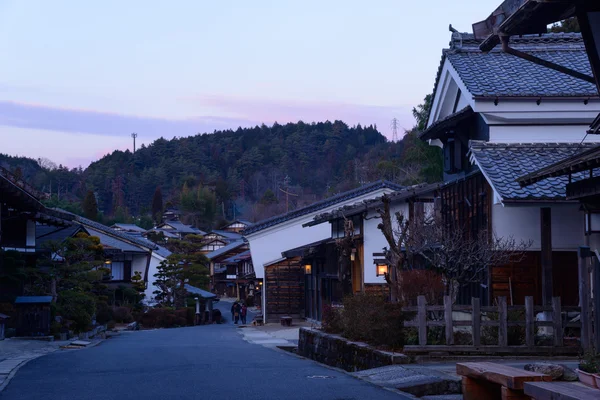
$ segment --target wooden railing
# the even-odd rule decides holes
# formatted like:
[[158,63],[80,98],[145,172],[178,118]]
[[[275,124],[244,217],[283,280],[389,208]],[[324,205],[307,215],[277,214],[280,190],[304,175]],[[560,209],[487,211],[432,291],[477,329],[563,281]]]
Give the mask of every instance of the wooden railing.
[[[497,351],[510,353],[535,349],[564,348],[564,328],[581,328],[581,322],[563,322],[563,312],[580,312],[580,307],[562,307],[560,297],[553,297],[551,306],[534,306],[532,297],[525,297],[525,306],[508,306],[506,297],[497,297],[497,306],[480,306],[480,298],[472,298],[471,305],[453,305],[450,296],[444,296],[444,305],[427,305],[425,296],[418,296],[417,307],[404,307],[403,311],[416,312],[416,320],[404,322],[404,327],[416,327],[418,331],[418,346],[404,346],[407,350],[424,349],[444,351],[467,351],[476,349],[483,350],[487,347],[492,348]],[[428,327],[444,327],[446,346],[433,346],[427,344],[427,333]],[[536,327],[549,327],[553,328],[552,338],[553,346],[535,346]],[[471,327],[472,345],[454,345],[454,327]],[[498,346],[481,345],[481,327],[498,327]],[[525,345],[508,345],[508,327],[524,327],[525,333]],[[509,320],[509,313],[514,311],[524,313],[526,319],[517,321]],[[453,312],[461,312],[465,314],[471,314],[471,320],[454,320]],[[539,312],[544,312],[552,315],[551,320],[545,321],[536,321],[535,316]],[[434,315],[440,316],[443,311],[443,319],[436,320],[428,317]],[[488,313],[497,313],[497,319],[489,319]],[[567,352],[578,352],[578,347],[571,346]]]

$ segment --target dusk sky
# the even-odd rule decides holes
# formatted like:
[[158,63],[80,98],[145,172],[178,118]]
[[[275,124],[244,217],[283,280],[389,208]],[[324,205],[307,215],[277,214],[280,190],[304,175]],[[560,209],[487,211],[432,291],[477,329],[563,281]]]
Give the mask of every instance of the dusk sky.
[[461,31],[472,32],[471,24],[486,18],[501,0],[443,0],[417,1],[398,0],[208,1],[66,1],[0,0],[0,153],[47,158],[71,167],[84,166],[115,149],[132,149],[131,132],[138,132],[138,144],[149,144],[158,137],[170,138],[264,123],[308,122],[340,119],[350,124],[376,124],[383,133],[390,137],[390,120],[396,116],[405,129],[415,124],[410,111],[432,90],[443,47],[450,41],[449,23]]

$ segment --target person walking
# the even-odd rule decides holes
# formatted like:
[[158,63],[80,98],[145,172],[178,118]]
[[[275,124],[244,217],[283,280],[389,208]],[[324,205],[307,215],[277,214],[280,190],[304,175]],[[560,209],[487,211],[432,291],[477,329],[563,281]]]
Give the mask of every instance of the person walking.
[[247,307],[245,303],[241,305],[241,318],[242,324],[246,325]]
[[232,321],[234,321],[235,315],[235,311],[237,304],[237,302],[234,302],[231,307],[231,311]]
[[236,302],[234,305],[234,324],[238,324],[238,322],[240,318],[241,307],[239,303]]

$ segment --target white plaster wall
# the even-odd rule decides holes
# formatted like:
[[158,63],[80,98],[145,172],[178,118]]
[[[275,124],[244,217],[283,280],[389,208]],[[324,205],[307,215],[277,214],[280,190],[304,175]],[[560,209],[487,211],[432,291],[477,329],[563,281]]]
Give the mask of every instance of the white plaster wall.
[[[495,234],[499,237],[513,237],[517,242],[522,241],[534,240],[529,250],[536,251],[541,249],[540,207],[532,207],[504,206],[495,203],[492,207],[492,224]],[[552,227],[552,245],[554,250],[574,250],[585,243],[584,230],[584,215],[577,204],[551,205]]]
[[[538,143],[542,142],[559,143],[580,143],[584,137],[589,126],[587,125],[577,125],[555,126],[550,125],[534,126],[517,126],[506,125],[502,126],[490,126],[490,142],[503,143]],[[600,135],[588,135],[585,142],[596,142],[600,141]]]
[[[376,276],[376,267],[373,263],[373,253],[378,253],[382,252],[384,247],[389,247],[386,240],[381,232],[377,227],[381,220],[381,219],[374,217],[378,214],[374,211],[370,211],[365,221],[364,219],[364,235],[363,244],[364,252],[363,256],[364,274],[364,283],[385,283],[385,280],[383,276]],[[408,203],[401,203],[403,204],[392,205],[391,208],[392,215],[398,211],[402,212],[407,218],[409,214]]]
[[159,289],[154,285],[156,279],[154,276],[158,271],[158,267],[160,263],[165,259],[154,252],[152,254],[148,270],[147,287],[145,291],[144,303],[151,305],[155,303],[154,298],[155,296],[153,292]]
[[147,254],[137,254],[133,256],[132,263],[132,278],[136,271],[139,271],[143,279],[145,276],[146,272],[147,258]]
[[381,189],[347,201],[337,203],[332,206],[261,231],[246,236],[250,247],[256,277],[260,279],[264,278],[264,264],[282,258],[282,252],[332,237],[331,236],[331,227],[329,223],[325,223],[310,227],[303,228],[302,225],[313,220],[316,215],[331,211],[339,208],[345,205],[355,204],[367,199],[379,197],[386,193],[392,193],[391,189]]

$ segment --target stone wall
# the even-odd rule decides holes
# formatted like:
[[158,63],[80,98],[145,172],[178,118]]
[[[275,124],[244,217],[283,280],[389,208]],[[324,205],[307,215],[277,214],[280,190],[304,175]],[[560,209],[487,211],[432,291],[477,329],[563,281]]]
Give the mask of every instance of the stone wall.
[[410,363],[410,358],[403,354],[378,350],[364,343],[350,341],[338,335],[328,334],[315,329],[301,328],[299,334],[298,354],[302,356],[325,364],[352,372],[395,364],[405,364]]

